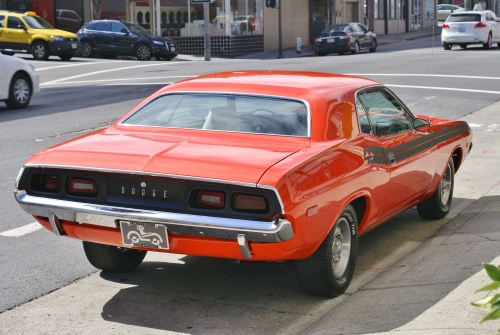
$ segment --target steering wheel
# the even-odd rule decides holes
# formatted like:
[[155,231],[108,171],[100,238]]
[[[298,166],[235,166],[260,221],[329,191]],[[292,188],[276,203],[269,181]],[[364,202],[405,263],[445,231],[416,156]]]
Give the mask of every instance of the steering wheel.
[[276,115],[276,113],[270,110],[262,108],[257,108],[259,109],[256,109],[247,113],[247,115],[252,115],[254,113],[261,111],[273,114],[274,115]]

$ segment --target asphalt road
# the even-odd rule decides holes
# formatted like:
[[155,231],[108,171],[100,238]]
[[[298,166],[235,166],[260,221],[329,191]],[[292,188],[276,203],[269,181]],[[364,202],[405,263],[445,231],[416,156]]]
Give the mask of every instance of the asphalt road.
[[[34,222],[16,203],[12,193],[17,174],[24,161],[32,154],[47,147],[108,125],[157,89],[172,82],[212,72],[253,69],[267,70],[272,69],[311,71],[354,74],[375,79],[389,86],[410,108],[415,114],[433,115],[451,118],[460,118],[500,100],[500,68],[495,65],[500,55],[500,48],[485,51],[478,47],[465,50],[444,51],[440,46],[433,47],[432,37],[419,40],[380,47],[376,53],[364,53],[357,55],[297,58],[276,60],[220,59],[213,58],[211,62],[205,62],[202,57],[181,56],[172,62],[90,59],[76,58],[66,63],[55,58],[46,62],[36,61],[26,57],[41,75],[41,93],[33,98],[28,109],[12,111],[0,105],[0,268],[0,312],[62,287],[97,270],[88,264],[79,241],[58,237],[43,229],[33,228],[32,232],[16,236],[5,236],[7,232]],[[416,212],[411,210],[402,214],[399,220],[411,222],[419,219]],[[481,191],[464,189],[461,196],[479,198]],[[377,229],[378,233],[368,234],[363,240],[371,244],[383,230]],[[385,256],[396,257],[401,250],[395,247],[384,251]],[[245,270],[268,271],[267,265],[251,266]],[[400,235],[408,231],[408,226],[401,227],[393,222],[390,229],[400,229]],[[412,232],[424,238],[430,234],[433,227],[420,232]],[[209,265],[225,269],[225,262],[211,261]],[[206,267],[197,261],[192,263],[202,270]],[[289,284],[287,289],[296,288],[296,284]],[[365,255],[360,264],[372,256]],[[317,301],[318,297],[310,297],[311,301]],[[235,276],[245,276],[243,272]],[[257,285],[251,289],[259,290]]]

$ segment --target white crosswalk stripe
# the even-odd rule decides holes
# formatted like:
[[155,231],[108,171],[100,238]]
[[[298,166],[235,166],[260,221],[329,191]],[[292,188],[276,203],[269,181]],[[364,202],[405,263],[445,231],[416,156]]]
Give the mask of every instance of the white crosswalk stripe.
[[0,236],[9,237],[18,237],[34,232],[43,228],[38,222],[34,222],[17,228],[0,233]]

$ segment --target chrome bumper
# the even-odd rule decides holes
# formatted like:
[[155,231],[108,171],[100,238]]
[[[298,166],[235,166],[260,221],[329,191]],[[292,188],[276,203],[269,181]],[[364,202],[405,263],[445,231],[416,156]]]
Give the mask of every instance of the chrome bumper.
[[[290,240],[293,236],[293,230],[290,222],[285,219],[277,219],[271,222],[214,217],[129,208],[84,203],[31,196],[21,189],[14,191],[15,199],[28,214],[49,218],[52,226],[58,230],[55,221],[60,220],[72,221],[82,224],[88,224],[116,228],[120,219],[158,223],[165,225],[170,233],[197,236],[201,236],[235,240],[242,239],[241,234],[247,241],[270,242],[280,242]],[[54,231],[58,236],[61,232]]]

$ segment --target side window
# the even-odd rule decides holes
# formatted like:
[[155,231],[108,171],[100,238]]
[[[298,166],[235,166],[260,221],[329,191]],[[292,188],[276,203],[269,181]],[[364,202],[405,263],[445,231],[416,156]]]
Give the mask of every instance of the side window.
[[368,116],[364,107],[358,97],[356,97],[356,105],[358,120],[360,128],[360,132],[366,134],[372,134],[372,131],[370,122],[368,118]]
[[19,18],[13,17],[8,17],[7,24],[7,28],[12,29],[23,29],[18,26],[23,25],[22,21]]
[[111,31],[114,32],[119,33],[124,29],[128,31],[128,29],[123,24],[116,22],[112,22],[111,25]]
[[356,24],[352,26],[353,30],[356,32],[360,32],[362,31],[360,27],[358,27],[360,26]]
[[367,32],[369,30],[367,28],[362,25],[358,25],[359,29],[363,32]]
[[4,26],[4,21],[5,17],[4,15],[0,15],[0,28],[3,28]]
[[389,136],[409,131],[412,127],[413,123],[413,118],[405,109],[401,104],[389,91],[379,88],[374,89],[370,89],[359,94],[358,97],[361,103],[368,114],[368,119],[373,129],[373,134],[380,137]]
[[103,32],[109,31],[109,26],[108,22],[98,22],[95,27],[94,30],[101,31],[105,31]]

